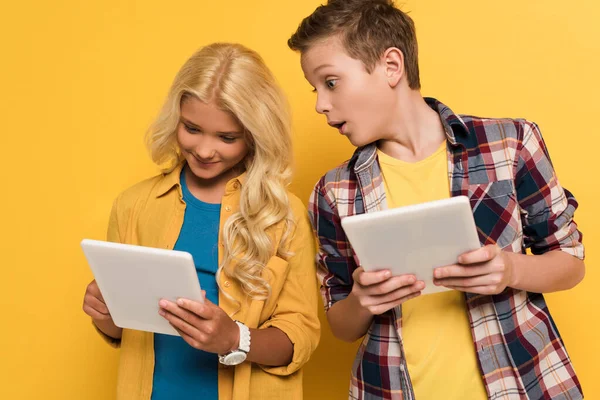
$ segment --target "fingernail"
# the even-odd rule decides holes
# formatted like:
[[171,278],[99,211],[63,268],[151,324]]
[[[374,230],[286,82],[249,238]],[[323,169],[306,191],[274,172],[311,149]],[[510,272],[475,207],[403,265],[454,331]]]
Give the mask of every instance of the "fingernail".
[[177,303],[179,306],[183,306],[184,304],[184,303],[183,299],[177,299]]
[[391,275],[391,271],[387,270],[389,271],[385,271],[384,273],[384,277],[386,278],[389,278]]
[[434,269],[434,277],[439,278],[441,277],[441,271],[436,269],[435,271]]
[[425,287],[425,283],[421,281],[417,283],[417,287],[420,291],[421,290]]
[[168,302],[165,300],[160,300],[159,305],[162,307],[166,307],[168,306]]

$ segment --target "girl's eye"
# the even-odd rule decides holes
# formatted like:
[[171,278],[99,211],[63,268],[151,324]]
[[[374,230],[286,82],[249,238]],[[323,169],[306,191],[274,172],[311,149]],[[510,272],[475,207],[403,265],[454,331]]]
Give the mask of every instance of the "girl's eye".
[[185,129],[190,133],[196,133],[200,131],[198,129],[193,127],[186,124],[184,124]]
[[328,79],[330,80],[326,80],[326,84],[328,88],[332,89],[336,86],[337,82],[337,80],[335,79]]
[[235,142],[236,138],[234,137],[226,136],[222,136],[222,140],[226,143],[231,143]]

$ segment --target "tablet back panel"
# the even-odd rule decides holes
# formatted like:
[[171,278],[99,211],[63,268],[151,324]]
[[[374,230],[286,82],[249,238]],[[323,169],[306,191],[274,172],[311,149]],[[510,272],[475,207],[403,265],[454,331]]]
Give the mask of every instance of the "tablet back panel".
[[421,294],[433,293],[448,290],[443,287],[436,287],[433,283],[433,268],[456,263],[459,254],[479,248],[480,244],[469,201],[465,195],[453,198],[353,216],[342,219],[342,226],[362,266],[367,271],[389,268],[393,275],[414,274],[427,285]]
[[158,302],[162,298],[174,301],[181,297],[202,302],[203,298],[194,263],[191,254],[184,252],[84,239],[81,245],[114,322],[119,327],[173,335],[178,335],[177,331],[162,317],[158,313],[159,309]]

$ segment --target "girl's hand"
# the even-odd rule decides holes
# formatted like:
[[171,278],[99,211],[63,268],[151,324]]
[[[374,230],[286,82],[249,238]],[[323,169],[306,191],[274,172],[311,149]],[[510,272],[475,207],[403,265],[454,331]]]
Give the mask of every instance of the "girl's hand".
[[176,303],[163,299],[159,303],[160,308],[159,314],[169,321],[187,343],[194,348],[208,352],[219,354],[224,354],[239,347],[239,327],[222,309],[205,298],[204,303],[179,298]]
[[112,318],[106,305],[104,301],[103,297],[95,280],[93,280],[87,287],[84,297],[83,310],[86,314],[90,316],[94,321],[112,321]]

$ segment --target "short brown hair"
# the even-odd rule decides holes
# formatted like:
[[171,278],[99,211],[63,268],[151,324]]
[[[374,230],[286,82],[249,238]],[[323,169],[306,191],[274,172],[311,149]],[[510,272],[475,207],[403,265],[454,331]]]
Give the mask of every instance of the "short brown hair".
[[350,56],[363,62],[368,72],[372,72],[374,67],[387,48],[395,47],[402,51],[404,58],[404,66],[410,88],[415,89],[420,89],[420,84],[418,62],[418,48],[413,20],[405,13],[395,7],[392,0],[329,0],[326,5],[322,5],[316,8],[312,14],[302,20],[297,30],[288,41],[288,46],[293,50],[303,52],[307,51],[316,41],[329,37],[339,35],[346,50]]

